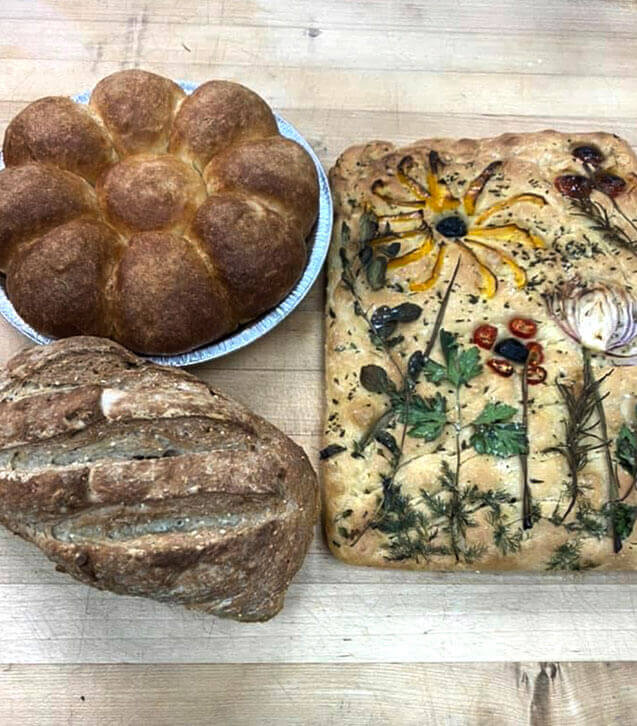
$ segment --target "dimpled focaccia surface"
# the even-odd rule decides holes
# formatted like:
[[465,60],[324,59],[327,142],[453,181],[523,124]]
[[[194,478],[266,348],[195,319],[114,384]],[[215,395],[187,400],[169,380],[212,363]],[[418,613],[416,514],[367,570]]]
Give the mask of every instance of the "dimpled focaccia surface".
[[221,337],[279,303],[301,276],[307,257],[306,240],[318,212],[318,181],[313,161],[302,147],[280,135],[271,109],[256,93],[237,83],[215,80],[202,84],[189,97],[172,80],[138,69],[117,72],[98,82],[86,107],[63,97],[43,97],[24,108],[8,125],[2,149],[6,168],[0,172],[0,270],[7,275],[7,292],[19,315],[37,331],[58,338],[71,333],[109,336],[144,354],[168,354],[186,351]]
[[120,594],[143,596],[238,620],[266,620],[280,611],[288,584],[301,565],[310,542],[318,510],[317,478],[302,450],[270,424],[183,371],[157,366],[137,357],[110,340],[76,336],[16,355],[0,373],[0,522],[41,549],[60,568],[86,584]]
[[[637,271],[637,161],[629,145],[609,133],[569,134],[547,131],[478,140],[427,139],[397,150],[391,143],[375,142],[345,150],[330,173],[336,204],[335,231],[329,258],[326,315],[326,401],[322,471],[326,495],[325,527],[332,553],[353,564],[430,569],[541,570],[634,569],[637,565],[637,441],[636,434],[637,370],[619,348],[608,355],[595,347],[610,329],[618,329],[634,347]],[[554,300],[580,301],[584,290],[612,290],[622,312],[618,319],[602,303],[577,319],[580,327],[567,334],[555,311]],[[473,338],[480,325],[491,325],[494,341],[478,347]],[[589,320],[606,320],[598,336]],[[529,330],[522,330],[514,318],[533,321]]]

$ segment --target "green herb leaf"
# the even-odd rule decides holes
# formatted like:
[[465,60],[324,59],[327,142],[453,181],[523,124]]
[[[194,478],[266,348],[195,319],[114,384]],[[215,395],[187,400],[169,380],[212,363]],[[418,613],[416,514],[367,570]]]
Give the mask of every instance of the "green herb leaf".
[[470,444],[477,453],[491,455],[501,458],[507,458],[511,456],[527,453],[528,448],[526,432],[522,424],[518,423],[494,423],[477,425],[470,439]]
[[581,548],[581,543],[578,541],[567,541],[555,549],[550,559],[547,563],[547,570],[553,571],[560,570],[578,571],[595,567],[593,562],[580,560]]
[[611,522],[615,533],[622,542],[631,535],[637,519],[637,506],[632,505],[619,501],[614,501],[606,504],[604,510]]
[[618,462],[622,468],[634,477],[637,475],[637,434],[625,424],[623,424],[616,440],[616,455]]
[[379,443],[386,447],[392,454],[397,455],[401,452],[397,442],[395,438],[392,434],[387,431],[380,431],[375,434],[375,440]]
[[370,211],[365,211],[360,218],[359,225],[359,239],[361,246],[375,237],[378,232],[378,221],[376,215]]
[[446,379],[447,373],[445,366],[438,363],[427,357],[423,363],[421,371],[423,376],[429,381],[436,384]]
[[395,386],[388,376],[385,370],[377,365],[371,364],[361,367],[359,378],[362,386],[367,390],[374,393],[384,393],[395,390]]
[[489,424],[494,423],[507,421],[515,414],[517,409],[507,404],[496,402],[498,403],[488,403],[478,417],[474,420],[473,425]]
[[448,375],[449,379],[454,385],[459,386],[463,384],[467,384],[470,380],[481,374],[482,370],[482,366],[480,362],[480,355],[477,346],[461,351],[457,359],[457,375],[449,368]]
[[346,247],[350,241],[350,229],[346,222],[343,222],[341,228],[341,246]]
[[402,401],[397,408],[398,416],[400,423],[407,423],[410,427],[407,432],[410,437],[423,439],[427,441],[433,441],[440,436],[447,422],[446,412],[447,408],[446,399],[437,393],[435,397],[423,399],[419,396],[414,396],[411,400],[408,409]]
[[330,458],[333,456],[346,450],[346,447],[339,444],[330,444],[319,452],[319,460],[325,460]]
[[443,329],[440,332],[440,342],[443,356],[448,367],[457,358],[458,344],[454,335]]
[[480,356],[478,348],[474,347],[464,350],[460,350],[455,336],[449,332],[443,329],[440,333],[440,342],[447,369],[446,376],[450,383],[456,387],[466,384],[473,378],[482,373],[482,366],[480,362]]
[[398,322],[406,323],[407,322],[412,322],[418,319],[422,312],[422,308],[417,304],[409,302],[406,302],[394,307],[391,311],[392,319]]
[[366,274],[367,280],[371,288],[376,291],[384,287],[386,278],[387,260],[385,257],[380,256],[373,258],[366,268]]

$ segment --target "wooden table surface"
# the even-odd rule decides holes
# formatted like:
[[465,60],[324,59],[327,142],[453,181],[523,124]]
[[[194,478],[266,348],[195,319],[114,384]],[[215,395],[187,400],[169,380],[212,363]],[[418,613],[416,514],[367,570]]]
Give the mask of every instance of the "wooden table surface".
[[[582,576],[400,573],[348,567],[330,557],[319,531],[303,568],[290,588],[284,611],[270,623],[247,625],[202,616],[145,601],[96,592],[56,572],[37,550],[5,532],[0,533],[0,717],[1,723],[132,723],[144,718],[153,723],[534,723],[635,723],[637,670],[625,661],[637,660],[637,575],[593,574]],[[90,88],[102,77],[121,68],[142,67],[178,79],[226,78],[243,82],[261,94],[309,139],[327,168],[348,144],[379,137],[402,142],[433,134],[474,136],[546,128],[615,131],[637,145],[637,8],[634,2],[602,0],[411,0],[2,0],[0,7],[0,131],[26,103],[44,95],[67,94]],[[247,349],[192,371],[270,420],[302,444],[317,464],[321,418],[323,280],[277,330]],[[2,320],[0,324],[0,359],[4,360],[27,343]]]

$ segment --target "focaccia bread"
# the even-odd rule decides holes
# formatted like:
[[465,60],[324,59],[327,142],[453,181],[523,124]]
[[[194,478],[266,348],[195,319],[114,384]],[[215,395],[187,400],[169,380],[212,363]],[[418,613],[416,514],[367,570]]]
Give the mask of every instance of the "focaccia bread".
[[631,569],[637,565],[637,289],[637,159],[627,143],[608,133],[568,134],[547,131],[479,140],[425,139],[401,150],[383,141],[347,149],[330,173],[336,205],[335,232],[329,259],[326,319],[326,408],[322,470],[325,485],[327,538],[334,555],[353,564],[432,569],[505,569],[538,570]]
[[248,621],[269,619],[281,609],[287,586],[302,563],[312,536],[319,505],[317,477],[302,450],[273,426],[186,372],[146,362],[112,341],[79,336],[17,354],[0,373],[0,523],[37,546],[63,570],[88,585],[120,594],[143,596],[221,616]]

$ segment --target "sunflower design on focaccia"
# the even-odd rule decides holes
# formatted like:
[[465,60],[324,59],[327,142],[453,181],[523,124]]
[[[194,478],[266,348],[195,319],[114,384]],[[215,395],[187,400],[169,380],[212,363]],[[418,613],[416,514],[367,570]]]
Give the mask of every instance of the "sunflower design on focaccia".
[[326,316],[326,410],[322,466],[326,497],[326,532],[331,549],[340,559],[357,564],[432,569],[506,569],[539,570],[634,569],[637,565],[637,160],[627,143],[610,134],[564,134],[548,131],[479,140],[425,139],[401,150],[381,141],[348,149],[330,172],[336,207],[335,231],[329,258]]

